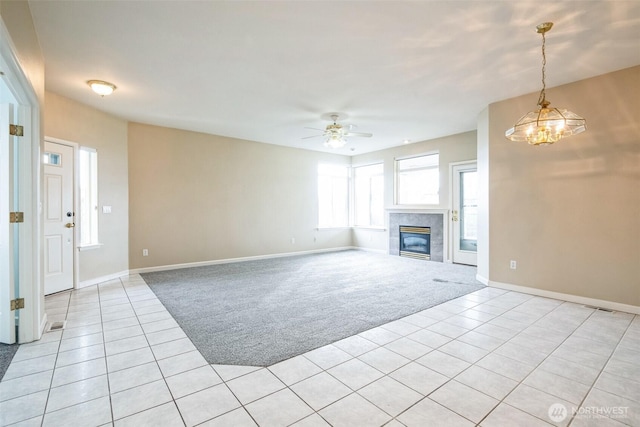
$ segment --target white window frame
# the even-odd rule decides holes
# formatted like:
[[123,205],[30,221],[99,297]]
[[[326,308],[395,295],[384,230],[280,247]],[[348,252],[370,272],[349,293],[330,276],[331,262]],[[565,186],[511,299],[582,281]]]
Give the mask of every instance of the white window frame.
[[[349,189],[350,185],[350,165],[344,164],[319,163],[317,168],[318,186],[317,184],[318,216],[318,229],[326,229],[347,228],[351,225],[349,223],[350,213],[350,193]],[[332,183],[332,218],[330,222],[324,222],[321,213],[323,205],[321,198],[321,181],[322,177],[330,178]],[[333,186],[340,183],[340,181],[344,181],[344,189],[346,200],[344,200],[344,207],[345,211],[343,212],[344,222],[336,221],[336,209],[339,209],[339,206],[335,206],[336,196],[333,192]],[[331,173],[344,168],[344,174]]]
[[[352,166],[352,192],[353,196],[352,211],[352,227],[361,228],[384,229],[384,162],[378,162]],[[370,174],[367,178],[380,177],[382,181],[381,196],[380,216],[381,222],[378,224],[373,224],[372,218],[373,214],[371,200],[372,191],[370,185],[368,192],[369,201],[368,202],[368,215],[369,219],[367,223],[359,223],[358,218],[358,202],[359,194],[357,190],[358,186],[358,169],[374,167],[381,167],[381,172],[379,173]]]
[[[79,240],[78,249],[83,250],[97,248],[101,246],[99,239],[98,184],[98,153],[96,149],[89,147],[81,146],[78,151],[79,155],[78,164],[78,194],[79,214],[77,218],[79,219]],[[86,158],[87,154],[89,157],[89,164],[86,164]]]
[[[400,206],[436,206],[440,205],[440,190],[441,180],[439,151],[434,151],[430,152],[422,153],[408,156],[394,158],[394,200],[396,205]],[[423,171],[426,170],[437,170],[438,182],[437,201],[433,203],[431,202],[419,203],[404,202],[400,200],[400,181],[399,176],[401,171]],[[399,163],[402,161],[421,157],[434,156],[438,156],[438,161],[437,165],[432,166],[404,169],[399,169]]]

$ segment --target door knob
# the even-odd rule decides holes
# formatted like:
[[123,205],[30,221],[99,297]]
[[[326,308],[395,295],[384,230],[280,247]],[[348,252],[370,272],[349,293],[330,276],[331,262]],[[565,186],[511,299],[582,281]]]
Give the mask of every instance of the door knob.
[[68,223],[66,224],[65,225],[66,228],[71,228],[75,227],[75,223]]

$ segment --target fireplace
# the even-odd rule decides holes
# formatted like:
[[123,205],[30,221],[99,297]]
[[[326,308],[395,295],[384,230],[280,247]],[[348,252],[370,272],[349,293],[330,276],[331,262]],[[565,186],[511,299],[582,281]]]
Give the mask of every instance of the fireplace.
[[399,251],[401,256],[427,260],[431,259],[430,255],[431,227],[401,226],[399,228]]
[[430,229],[429,238],[429,261],[442,262],[448,260],[447,254],[448,252],[447,240],[449,219],[447,210],[433,209],[422,209],[418,210],[404,209],[387,209],[389,225],[389,249],[388,253],[396,256],[400,255],[400,226],[409,225],[413,228],[425,227]]

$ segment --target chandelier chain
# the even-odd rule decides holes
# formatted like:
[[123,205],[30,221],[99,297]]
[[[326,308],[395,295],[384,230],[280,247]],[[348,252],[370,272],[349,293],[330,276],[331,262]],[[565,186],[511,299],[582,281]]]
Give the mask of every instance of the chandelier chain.
[[545,32],[542,32],[542,89],[539,96],[538,105],[542,106],[546,101],[546,91],[545,93],[546,85],[545,79],[546,75],[545,73],[546,69],[546,58],[545,47],[546,41]]

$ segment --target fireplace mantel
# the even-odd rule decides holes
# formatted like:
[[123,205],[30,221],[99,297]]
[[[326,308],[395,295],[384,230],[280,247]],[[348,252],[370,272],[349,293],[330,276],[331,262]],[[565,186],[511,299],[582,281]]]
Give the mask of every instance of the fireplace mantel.
[[449,213],[449,209],[432,209],[419,207],[405,206],[393,206],[385,208],[385,211],[387,214],[392,213],[417,213],[436,214],[440,214],[444,215],[448,217]]
[[399,225],[412,226],[427,226],[431,227],[431,259],[435,261],[450,262],[449,249],[449,210],[445,209],[428,209],[413,207],[400,207],[395,206],[385,209],[389,226],[389,254],[394,255],[399,255]]

